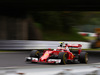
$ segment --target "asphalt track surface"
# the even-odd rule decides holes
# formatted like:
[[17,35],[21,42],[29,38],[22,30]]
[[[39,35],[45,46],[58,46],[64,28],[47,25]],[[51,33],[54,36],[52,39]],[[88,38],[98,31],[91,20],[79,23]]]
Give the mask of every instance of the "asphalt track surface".
[[[19,67],[24,66],[34,66],[45,65],[49,65],[51,64],[39,63],[26,63],[25,61],[25,57],[29,56],[30,52],[31,51],[28,51],[24,52],[6,52],[8,53],[4,52],[1,52],[0,55],[0,67],[12,67],[21,66]],[[88,64],[93,63],[100,63],[100,51],[95,51],[97,52],[91,51],[88,52],[89,58]],[[76,62],[76,64],[77,64],[77,63]]]

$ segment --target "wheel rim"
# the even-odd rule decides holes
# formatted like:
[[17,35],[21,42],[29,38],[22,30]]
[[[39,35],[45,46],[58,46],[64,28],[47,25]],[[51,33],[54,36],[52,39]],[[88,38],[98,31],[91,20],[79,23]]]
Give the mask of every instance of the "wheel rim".
[[63,61],[65,65],[67,61],[66,59],[66,55],[64,53],[63,57]]
[[39,56],[39,52],[36,52],[36,56]]
[[88,61],[88,53],[87,55],[86,53],[85,58],[86,64]]

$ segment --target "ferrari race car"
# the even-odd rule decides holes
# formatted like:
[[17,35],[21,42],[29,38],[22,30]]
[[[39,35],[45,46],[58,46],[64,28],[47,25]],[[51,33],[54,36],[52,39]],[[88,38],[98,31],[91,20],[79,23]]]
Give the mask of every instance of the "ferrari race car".
[[[27,62],[35,63],[38,62],[50,63],[61,64],[65,64],[69,62],[73,62],[71,63],[75,62],[76,59],[79,63],[87,63],[88,61],[88,53],[86,52],[82,52],[82,48],[81,50],[82,45],[80,44],[74,45],[66,44],[63,42],[64,43],[60,43],[60,45],[56,48],[58,49],[52,49],[48,48],[48,50],[42,50],[44,51],[38,50],[32,50],[29,57],[26,57],[25,60]],[[69,48],[69,47],[74,48],[72,47],[77,48],[78,48],[78,52],[76,54],[70,51]]]

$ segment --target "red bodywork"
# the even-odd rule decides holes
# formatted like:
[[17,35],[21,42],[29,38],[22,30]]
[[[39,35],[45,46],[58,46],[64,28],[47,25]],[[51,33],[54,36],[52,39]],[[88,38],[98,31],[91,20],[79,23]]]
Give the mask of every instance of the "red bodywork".
[[[50,63],[54,63],[54,61],[47,61],[49,57],[53,54],[55,55],[59,55],[59,52],[65,52],[67,55],[67,60],[72,60],[76,57],[75,56],[72,52],[68,51],[65,50],[67,49],[56,49],[56,51],[53,50],[49,48],[48,50],[44,50],[43,54],[39,59],[38,61],[36,60],[32,60],[32,62],[40,62]],[[79,55],[82,50],[81,49],[82,45],[78,44],[79,45],[70,45],[69,43],[68,47],[73,47],[78,48],[78,53]]]

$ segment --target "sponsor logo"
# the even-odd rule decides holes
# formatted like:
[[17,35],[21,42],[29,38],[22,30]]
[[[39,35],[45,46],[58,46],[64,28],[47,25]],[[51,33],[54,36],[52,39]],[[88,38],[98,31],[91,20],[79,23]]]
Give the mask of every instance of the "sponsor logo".
[[60,63],[61,61],[61,59],[50,59],[47,61],[52,61],[50,62],[55,61],[56,63]]
[[31,57],[26,57],[26,59],[31,59]]
[[32,60],[34,60],[38,61],[38,58],[32,58]]
[[45,56],[50,55],[46,53]]

